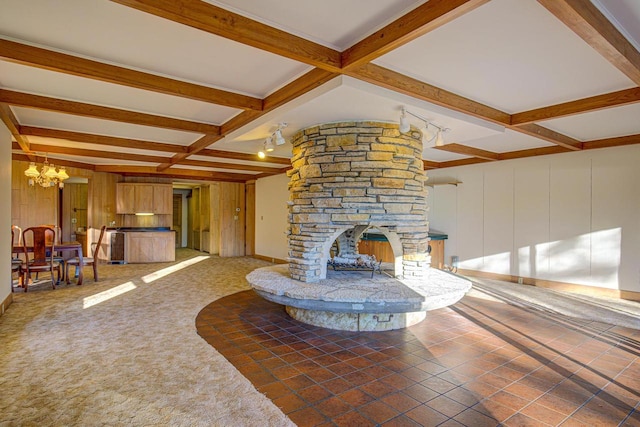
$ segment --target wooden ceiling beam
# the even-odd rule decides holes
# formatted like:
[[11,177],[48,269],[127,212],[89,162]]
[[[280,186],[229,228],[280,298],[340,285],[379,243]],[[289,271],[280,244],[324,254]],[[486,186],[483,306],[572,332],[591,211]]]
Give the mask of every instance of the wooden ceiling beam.
[[436,169],[440,167],[440,163],[438,162],[431,161],[427,160],[423,160],[423,165],[425,170],[428,169]]
[[20,131],[22,135],[36,136],[47,138],[62,139],[77,142],[115,147],[121,147],[135,149],[176,153],[177,152],[186,152],[189,147],[176,144],[163,143],[126,138],[85,133],[28,126],[21,126]]
[[492,152],[468,146],[455,143],[452,143],[441,146],[437,146],[433,148],[440,150],[473,157],[490,161],[495,161],[500,160],[499,153]]
[[489,160],[477,158],[473,157],[474,158],[467,158],[458,160],[446,161],[439,163],[439,168],[444,168],[460,166],[470,165],[489,162]]
[[58,52],[52,51],[7,40],[0,39],[0,58],[8,61],[39,68],[92,79],[115,84],[196,100],[239,109],[262,110],[262,99],[218,89],[147,73]]
[[341,66],[340,52],[232,12],[203,1],[191,0],[111,0],[117,3],[123,5],[222,37],[300,62],[334,72],[340,71]]
[[234,163],[216,162],[197,160],[185,159],[180,162],[180,165],[200,167],[205,167],[219,169],[224,169],[239,170],[256,172],[267,173],[278,173],[279,167],[259,166]]
[[[119,147],[175,153],[187,153],[189,148],[188,146],[125,138],[52,129],[28,126],[20,126],[19,131],[21,135],[60,139],[84,143],[116,147]],[[281,164],[290,164],[289,158],[281,158],[271,157],[261,160],[254,154],[240,153],[220,150],[204,149],[197,153],[197,155],[218,158],[258,162]]]
[[358,67],[365,64],[450,22],[455,19],[488,2],[490,0],[429,0],[383,28],[375,32],[341,53],[343,69]]
[[391,70],[372,64],[368,64],[345,73],[351,76],[378,86],[383,87],[425,101],[504,126],[510,125],[511,119],[510,114],[504,112],[469,99]]
[[219,134],[220,126],[148,114],[90,104],[47,97],[2,89],[0,89],[0,101],[15,106],[45,110],[81,116],[128,123],[197,133],[214,134]]
[[532,123],[516,126],[512,126],[511,129],[546,141],[575,151],[582,149],[582,142],[569,137],[544,127]]
[[289,158],[269,157],[264,158],[266,159],[258,159],[256,154],[252,154],[235,152],[221,150],[209,149],[203,149],[196,154],[200,156],[205,156],[229,159],[241,160],[250,161],[257,161],[266,163],[270,163],[290,165],[291,163]]
[[[96,165],[80,162],[71,161],[63,159],[55,159],[55,165],[58,166],[72,167],[82,169],[95,170]],[[12,160],[21,161],[35,161],[40,162],[44,161],[44,157],[42,156],[35,155],[33,160],[28,156],[24,154],[12,154]]]
[[315,68],[266,97],[263,102],[263,110],[259,112],[253,111],[246,111],[239,114],[222,125],[221,132],[225,135],[238,129],[248,124],[259,117],[299,97],[329,81],[340,74],[338,73],[333,73],[319,68]]
[[[248,124],[259,117],[321,85],[338,75],[339,74],[316,68],[315,68],[294,81],[286,85],[267,97],[263,103],[264,107],[262,111],[245,111],[236,116],[221,126],[221,135],[225,135],[242,127]],[[162,164],[158,167],[160,171],[164,170],[179,162],[190,155],[197,154],[204,149],[214,143],[223,138],[223,136],[212,138],[205,136],[189,147],[188,153],[181,153],[175,155],[171,162]]]
[[554,146],[542,147],[530,149],[520,150],[510,152],[500,153],[500,160],[509,160],[521,158],[531,157],[554,154],[564,153],[573,151],[567,148],[555,145]]
[[537,0],[541,4],[619,70],[632,80],[636,85],[640,86],[640,53],[593,4],[590,0]]
[[188,147],[187,152],[183,152],[175,154],[168,162],[164,162],[158,166],[158,171],[161,172],[169,168],[173,165],[177,164],[192,154],[196,154],[210,145],[223,138],[223,136],[219,135],[204,135],[195,142]]
[[61,154],[77,156],[102,158],[143,162],[158,163],[168,160],[168,157],[124,153],[109,151],[94,150],[68,147],[57,146],[51,145],[31,144],[31,149],[35,152],[39,152]]
[[20,133],[20,126],[17,119],[13,113],[10,107],[5,103],[0,103],[0,119],[4,123],[11,133],[13,137],[17,142],[19,144],[19,148],[26,153],[29,158],[34,162],[33,157],[30,153],[30,143],[28,139]]
[[222,172],[215,172],[199,170],[185,169],[175,168],[166,173],[157,171],[156,167],[138,166],[106,165],[95,165],[95,172],[105,172],[131,176],[159,176],[171,178],[190,179],[213,181],[244,182],[250,179],[254,179],[256,175],[248,174],[237,174]]
[[[44,145],[32,144],[33,151],[69,155],[112,159],[153,163],[159,163],[168,162],[171,158],[159,156],[152,156],[136,154],[74,148]],[[194,160],[184,160],[179,164],[190,166],[205,167],[217,169],[226,169],[248,171],[266,173],[277,173],[280,168],[264,166],[246,165],[234,163],[214,162]],[[18,148],[16,143],[13,148]]]
[[630,135],[618,137],[587,141],[583,143],[584,149],[593,149],[604,148],[627,145],[640,144],[640,134],[633,134],[635,135]]
[[574,115],[583,113],[632,104],[640,102],[640,87],[632,88],[582,99],[513,114],[511,120],[511,125],[520,125]]

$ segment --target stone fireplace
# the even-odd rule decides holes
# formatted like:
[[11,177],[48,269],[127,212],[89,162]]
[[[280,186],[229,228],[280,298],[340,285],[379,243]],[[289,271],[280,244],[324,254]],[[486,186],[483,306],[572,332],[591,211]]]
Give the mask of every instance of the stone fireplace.
[[406,279],[418,279],[424,276],[430,261],[428,253],[428,231],[425,182],[427,178],[423,166],[421,133],[412,129],[408,134],[400,134],[396,124],[376,122],[344,122],[323,124],[299,131],[292,139],[292,168],[289,172],[289,269],[292,278],[304,282],[316,282],[326,278],[330,250],[335,240],[342,255],[357,253],[357,240],[370,227],[375,227],[385,235],[393,250],[395,276]]
[[[248,274],[247,279],[255,291],[265,299],[284,305],[288,314],[299,321],[317,326],[352,331],[384,331],[407,327],[425,319],[427,311],[447,306],[456,302],[472,287],[468,280],[429,267],[430,263],[425,181],[426,177],[423,167],[421,133],[414,129],[401,135],[396,124],[376,122],[343,122],[323,124],[299,131],[293,138],[292,168],[289,172],[289,215],[288,237],[289,263],[259,268]],[[332,252],[342,257],[357,256],[359,239],[371,227],[386,236],[393,252],[393,275],[333,270],[328,276],[327,265]]]

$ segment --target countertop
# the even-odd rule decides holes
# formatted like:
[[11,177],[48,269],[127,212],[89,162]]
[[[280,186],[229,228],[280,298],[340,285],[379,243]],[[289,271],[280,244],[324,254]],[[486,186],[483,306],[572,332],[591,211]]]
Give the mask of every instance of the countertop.
[[[375,233],[367,232],[362,235],[362,240],[375,241],[387,241],[387,238],[381,233]],[[448,235],[443,233],[429,232],[428,235],[431,240],[444,240],[448,239]]]
[[126,232],[176,232],[173,230],[169,227],[107,227],[106,229],[107,231]]

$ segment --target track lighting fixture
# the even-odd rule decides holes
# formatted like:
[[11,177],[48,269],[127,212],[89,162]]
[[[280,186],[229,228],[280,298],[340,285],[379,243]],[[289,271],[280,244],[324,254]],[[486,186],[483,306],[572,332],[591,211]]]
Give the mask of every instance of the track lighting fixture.
[[[435,139],[435,146],[444,146],[444,138],[443,134],[449,131],[450,129],[435,124],[429,120],[418,115],[408,110],[404,106],[400,108],[402,112],[400,117],[399,126],[400,133],[407,133],[410,129],[410,123],[407,116],[408,114],[420,120],[424,123],[424,127],[421,130],[423,137],[423,142],[425,145],[431,143]],[[429,129],[430,126],[436,129],[436,133]]]
[[282,134],[282,129],[286,128],[288,123],[279,123],[276,130],[269,136],[265,140],[263,144],[263,150],[258,152],[258,156],[260,159],[264,159],[268,153],[273,152],[276,146],[284,145],[286,141]]

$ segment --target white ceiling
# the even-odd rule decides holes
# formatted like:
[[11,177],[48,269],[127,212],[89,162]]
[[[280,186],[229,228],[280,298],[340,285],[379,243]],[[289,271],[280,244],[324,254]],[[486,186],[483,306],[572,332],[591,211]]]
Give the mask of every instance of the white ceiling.
[[[374,64],[503,112],[507,115],[637,87],[638,85],[535,0],[492,0],[372,60]],[[315,68],[311,65],[242,43],[242,33],[235,41],[108,0],[2,0],[0,19],[0,38],[172,79],[264,99]],[[451,130],[445,134],[446,142],[498,153],[555,146],[552,142],[518,132],[491,121],[461,113],[405,93],[366,82],[356,76],[338,75],[325,83],[256,118],[243,121],[240,127],[224,133],[227,124],[244,116],[241,109],[34,67],[0,55],[0,89],[221,126],[225,137],[206,148],[254,155],[280,123],[286,122],[285,137],[313,124],[350,120],[398,121],[401,107]],[[298,0],[207,0],[210,4],[341,52],[426,2],[411,0],[327,0],[302,3]],[[188,146],[199,140],[203,134],[9,105],[19,127],[35,127]],[[640,103],[535,122],[541,126],[583,142],[614,137],[640,134]],[[75,148],[124,154],[170,157],[173,153],[25,135],[25,140],[37,147],[64,147],[69,153],[50,151],[49,158],[95,165],[156,166],[160,163],[72,154]],[[592,0],[596,6],[636,49],[640,46],[640,0]],[[423,155],[425,160],[447,166],[472,156],[426,146]],[[194,161],[225,162],[282,169],[284,164],[242,160],[195,154],[187,158]],[[261,171],[174,164],[171,169],[192,169],[258,175]],[[291,145],[278,146],[273,156],[289,158]],[[412,117],[413,126],[419,127],[424,123]]]

